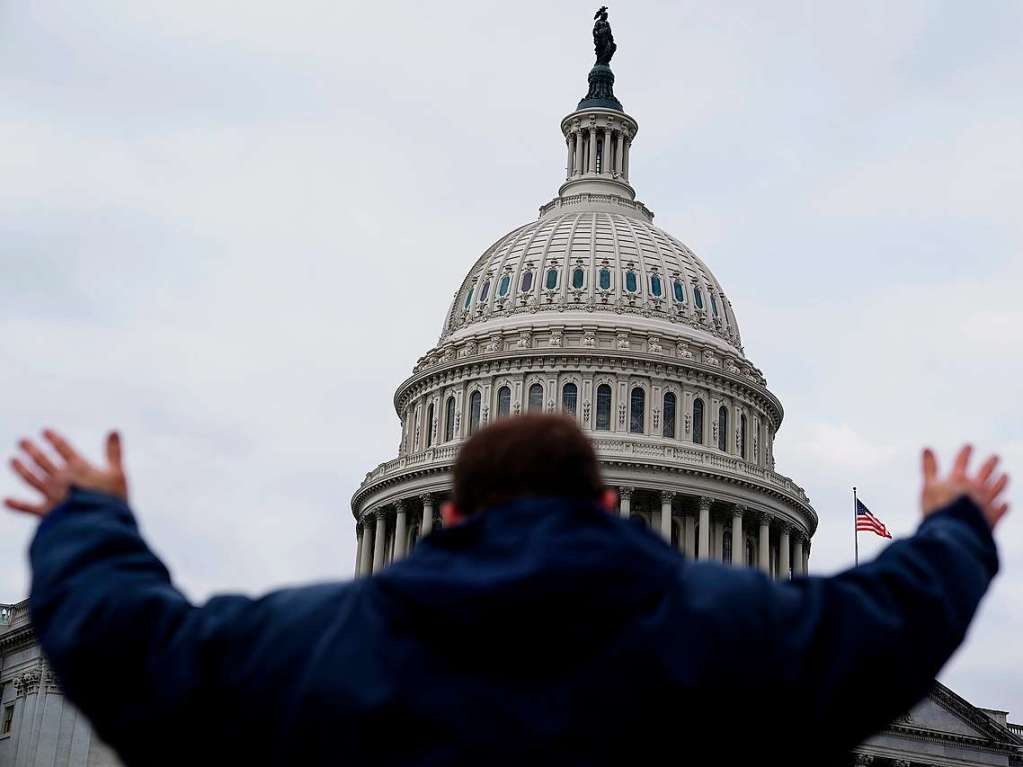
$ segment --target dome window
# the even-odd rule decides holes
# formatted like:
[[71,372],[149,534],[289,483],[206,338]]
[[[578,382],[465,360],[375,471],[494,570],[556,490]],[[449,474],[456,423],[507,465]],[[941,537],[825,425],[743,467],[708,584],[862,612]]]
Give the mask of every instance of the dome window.
[[478,390],[473,392],[470,398],[469,427],[468,431],[470,436],[479,430],[481,415],[481,394]]
[[488,297],[491,283],[491,279],[487,279],[484,283],[479,296],[479,300],[481,303],[486,301]]
[[629,432],[642,434],[645,430],[645,390],[639,387],[632,388],[630,399],[631,401]]
[[541,412],[543,409],[543,396],[544,394],[542,384],[535,383],[529,387],[527,412]]
[[696,444],[703,444],[704,424],[704,404],[702,398],[695,398],[693,404],[692,410],[693,432],[693,442]]
[[710,293],[710,297],[712,312],[714,317],[717,318],[718,316],[718,309],[716,300],[714,295]]
[[508,416],[510,413],[510,407],[511,393],[510,388],[506,386],[502,386],[498,392],[498,410],[497,414],[499,418]]
[[609,431],[611,424],[611,409],[612,391],[610,386],[606,384],[602,384],[597,388],[596,403],[596,421],[595,426],[596,430],[605,431]]
[[522,276],[520,286],[520,292],[525,293],[529,292],[531,290],[533,281],[533,271],[526,271]]
[[662,282],[660,277],[656,273],[650,276],[650,287],[651,293],[654,297],[658,298],[662,297]]
[[577,411],[577,401],[578,389],[576,384],[572,383],[568,383],[563,386],[562,395],[562,408],[564,413],[574,417]]
[[548,290],[552,290],[556,289],[558,282],[558,269],[550,268],[546,274],[546,281],[545,285]]
[[611,287],[611,271],[607,268],[600,268],[598,275],[598,284],[600,289],[605,290],[609,290]]
[[675,394],[671,392],[666,392],[663,398],[663,424],[662,433],[664,437],[671,438],[675,438],[676,432],[676,405],[677,399]]
[[575,289],[582,289],[585,283],[585,275],[584,271],[581,267],[577,267],[573,270],[572,277],[572,287]]
[[444,438],[445,442],[451,441],[454,437],[455,411],[455,397],[448,397],[445,408],[445,419]]
[[673,288],[674,298],[677,303],[684,304],[686,301],[686,297],[684,285],[681,280],[677,279],[673,281]]
[[508,293],[510,286],[511,277],[508,273],[501,277],[498,288],[498,296],[503,298],[508,295]]
[[625,273],[625,288],[627,292],[634,293],[638,292],[638,285],[637,276],[634,271],[629,271]]
[[463,309],[466,310],[469,308],[472,298],[473,292],[473,288],[470,288],[466,296],[464,303]]
[[723,405],[719,407],[718,420],[718,449],[724,452],[727,452],[728,409]]
[[432,447],[433,437],[434,404],[432,403],[427,407],[426,422],[426,447],[428,448]]
[[704,304],[702,292],[698,286],[694,286],[694,300],[695,304],[698,309],[703,310],[704,308]]

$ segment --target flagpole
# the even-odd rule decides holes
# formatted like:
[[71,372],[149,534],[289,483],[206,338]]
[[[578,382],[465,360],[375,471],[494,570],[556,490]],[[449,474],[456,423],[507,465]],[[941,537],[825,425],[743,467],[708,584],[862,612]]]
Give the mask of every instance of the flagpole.
[[853,511],[854,511],[853,519],[854,523],[854,556],[855,565],[858,566],[858,538],[856,526],[857,518],[857,503],[856,486],[853,487],[854,505]]

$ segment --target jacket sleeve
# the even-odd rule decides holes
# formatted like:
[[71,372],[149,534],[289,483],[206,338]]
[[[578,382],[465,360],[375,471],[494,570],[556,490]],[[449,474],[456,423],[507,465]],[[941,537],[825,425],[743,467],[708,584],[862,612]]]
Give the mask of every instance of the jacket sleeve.
[[718,644],[715,652],[729,654],[737,661],[722,674],[722,695],[757,707],[756,717],[767,733],[798,726],[800,743],[823,758],[829,751],[846,752],[905,712],[926,695],[943,665],[961,644],[980,601],[998,569],[998,556],[989,526],[975,503],[964,497],[924,519],[914,536],[893,542],[874,560],[830,577],[798,577],[786,582],[774,582],[761,573],[739,569],[714,578],[693,564],[687,589],[702,592]]
[[279,591],[256,600],[241,596],[218,596],[197,608],[171,583],[167,569],[143,541],[128,505],[113,497],[74,489],[67,501],[51,512],[40,524],[30,548],[32,582],[29,606],[33,626],[43,651],[69,699],[85,713],[100,736],[117,749],[127,764],[179,763],[188,753],[180,750],[200,737],[209,743],[207,756],[230,744],[235,759],[254,741],[253,731],[272,735],[289,703],[286,699],[309,646],[294,640],[296,627],[335,609],[346,588],[340,584]]

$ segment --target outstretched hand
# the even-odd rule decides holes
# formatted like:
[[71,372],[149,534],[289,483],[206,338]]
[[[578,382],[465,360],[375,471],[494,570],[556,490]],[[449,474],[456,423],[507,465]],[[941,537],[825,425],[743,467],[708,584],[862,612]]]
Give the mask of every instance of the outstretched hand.
[[1008,503],[1001,499],[1010,477],[1004,473],[996,475],[995,470],[1000,458],[995,455],[990,456],[975,473],[969,474],[968,467],[973,447],[965,444],[958,453],[951,472],[945,477],[939,477],[937,458],[930,448],[924,449],[922,459],[923,469],[922,510],[925,517],[964,495],[969,496],[979,507],[993,530],[1009,509]]
[[40,493],[43,497],[35,503],[11,498],[4,499],[4,505],[9,509],[43,517],[65,499],[72,485],[82,489],[109,494],[126,501],[128,494],[127,481],[123,466],[121,441],[118,432],[110,432],[106,439],[106,467],[94,466],[81,456],[67,440],[52,430],[44,430],[43,436],[57,454],[54,458],[29,439],[23,439],[17,443],[24,455],[11,459],[10,466],[27,485]]

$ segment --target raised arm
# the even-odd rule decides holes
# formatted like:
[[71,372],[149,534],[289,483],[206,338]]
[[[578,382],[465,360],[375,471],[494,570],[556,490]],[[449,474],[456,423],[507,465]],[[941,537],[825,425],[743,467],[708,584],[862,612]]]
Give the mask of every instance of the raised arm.
[[723,677],[721,686],[724,699],[731,695],[753,708],[765,737],[788,724],[799,728],[801,746],[828,764],[827,759],[849,750],[925,697],[936,675],[963,640],[980,601],[999,566],[991,529],[1008,510],[1000,498],[1008,479],[993,476],[997,459],[989,459],[975,475],[968,472],[969,448],[962,450],[949,477],[939,478],[933,452],[924,452],[923,520],[914,536],[891,543],[875,560],[831,577],[801,577],[778,583],[760,573],[737,569],[714,585],[709,571],[693,580],[692,589],[718,589],[709,598],[717,615],[718,650],[752,653],[756,682],[751,682],[749,674]]
[[[13,462],[15,471],[44,497],[36,503],[7,499],[7,507],[43,517],[29,551],[32,569],[31,618],[41,646],[69,698],[89,717],[100,736],[116,748],[127,763],[156,764],[187,756],[188,745],[203,741],[208,756],[230,748],[231,761],[262,742],[251,733],[272,734],[280,724],[281,697],[308,653],[308,648],[288,639],[288,632],[333,610],[342,596],[341,586],[283,591],[255,600],[240,596],[220,596],[195,607],[173,586],[166,567],[144,542],[129,507],[119,439],[113,434],[107,440],[107,468],[92,467],[58,434],[46,433],[59,458],[51,458],[31,441],[20,444],[27,458]],[[188,733],[188,738],[167,737],[173,732]]]

